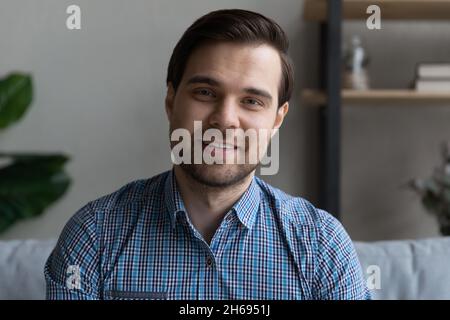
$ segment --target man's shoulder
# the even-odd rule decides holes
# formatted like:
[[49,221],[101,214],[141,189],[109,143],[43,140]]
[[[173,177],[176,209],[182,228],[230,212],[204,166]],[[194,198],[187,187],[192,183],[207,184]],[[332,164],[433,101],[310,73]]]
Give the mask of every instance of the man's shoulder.
[[121,207],[126,206],[131,203],[139,203],[143,201],[147,201],[162,195],[165,181],[170,171],[166,171],[152,177],[143,179],[139,179],[131,181],[114,191],[110,193],[88,202],[87,206],[93,211],[107,213],[113,209],[117,209]]
[[262,191],[277,210],[273,210],[280,215],[282,219],[288,221],[292,226],[297,227],[321,228],[331,227],[333,228],[340,227],[340,223],[336,218],[326,211],[315,206],[308,200],[302,197],[291,195],[269,184],[260,178],[257,178],[258,183],[262,190]]
[[168,171],[149,178],[134,180],[124,185],[115,191],[88,202],[73,215],[66,224],[61,235],[60,239],[71,239],[75,237],[79,237],[78,233],[87,233],[93,238],[103,237],[105,232],[113,233],[120,237],[122,233],[125,233],[135,225],[139,218],[142,207],[153,201],[152,206],[153,208],[163,196],[164,183],[169,172]]

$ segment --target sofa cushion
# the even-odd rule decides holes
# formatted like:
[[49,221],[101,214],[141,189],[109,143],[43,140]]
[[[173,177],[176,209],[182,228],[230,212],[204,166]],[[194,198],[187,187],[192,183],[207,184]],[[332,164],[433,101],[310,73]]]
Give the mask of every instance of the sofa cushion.
[[[363,270],[371,288],[375,288],[371,291],[373,299],[450,299],[450,275],[448,271],[450,267],[450,237],[440,237],[442,238],[412,240],[384,241],[367,243],[361,242],[355,242],[355,247],[359,257]],[[380,282],[373,281],[379,270]],[[381,285],[379,290],[377,284]]]
[[44,266],[47,259],[56,243],[56,240],[14,240],[10,241],[0,241],[0,299],[45,299],[45,284],[43,272]]

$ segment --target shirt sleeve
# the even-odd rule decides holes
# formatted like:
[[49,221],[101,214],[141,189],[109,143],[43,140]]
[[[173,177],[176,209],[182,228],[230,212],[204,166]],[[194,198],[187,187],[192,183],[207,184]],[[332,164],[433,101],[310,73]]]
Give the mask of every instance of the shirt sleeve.
[[360,264],[352,242],[350,238],[339,221],[323,210],[319,210],[321,224],[319,228],[318,247],[318,261],[315,279],[317,299],[326,300],[371,300],[370,291],[367,288]]
[[53,300],[92,300],[99,299],[99,283],[100,279],[99,272],[100,269],[98,251],[97,228],[94,214],[88,204],[75,214],[68,222],[64,228],[55,247],[47,260],[44,268],[44,272],[46,283],[46,299]]

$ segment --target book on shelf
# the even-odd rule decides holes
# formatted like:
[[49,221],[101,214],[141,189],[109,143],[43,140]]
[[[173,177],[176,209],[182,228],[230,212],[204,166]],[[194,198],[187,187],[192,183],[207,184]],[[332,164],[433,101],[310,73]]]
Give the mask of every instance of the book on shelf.
[[450,79],[450,62],[422,62],[417,65],[416,71],[416,75],[418,78],[437,79]]
[[423,79],[417,79],[415,83],[415,89],[418,91],[423,91],[444,92],[450,92],[450,78],[446,80]]
[[422,62],[417,65],[416,70],[416,77],[414,83],[414,87],[417,91],[438,92],[450,92],[450,62]]

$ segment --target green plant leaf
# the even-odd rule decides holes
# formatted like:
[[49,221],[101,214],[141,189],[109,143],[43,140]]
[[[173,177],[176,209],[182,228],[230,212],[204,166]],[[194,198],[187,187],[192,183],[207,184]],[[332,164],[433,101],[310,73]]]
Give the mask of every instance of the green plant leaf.
[[21,119],[27,110],[31,103],[33,94],[32,83],[32,79],[30,75],[18,73],[12,73],[5,78],[0,80],[0,129],[3,129],[7,127]]
[[425,188],[429,193],[430,191],[433,195],[437,196],[439,195],[441,191],[441,187],[438,182],[434,181],[436,180],[432,178],[430,179],[425,180]]
[[66,155],[60,154],[25,154],[13,153],[9,154],[1,153],[0,158],[9,158],[11,162],[0,168],[0,232],[4,231],[18,220],[41,215],[45,209],[61,197],[67,190],[71,183],[71,179],[64,170],[64,166],[69,159]]
[[445,187],[450,188],[450,175],[446,174],[448,175],[443,175],[441,178],[441,182]]
[[433,214],[439,214],[441,207],[440,203],[440,199],[436,197],[433,193],[429,192],[427,192],[422,198],[422,202],[424,206],[427,210]]
[[444,189],[442,193],[442,201],[446,203],[450,204],[450,188],[446,189]]

